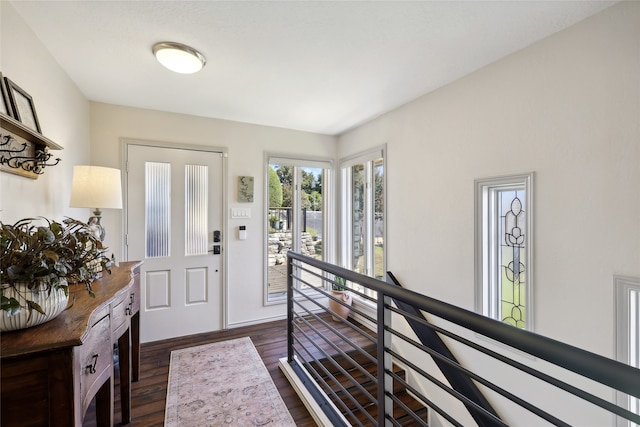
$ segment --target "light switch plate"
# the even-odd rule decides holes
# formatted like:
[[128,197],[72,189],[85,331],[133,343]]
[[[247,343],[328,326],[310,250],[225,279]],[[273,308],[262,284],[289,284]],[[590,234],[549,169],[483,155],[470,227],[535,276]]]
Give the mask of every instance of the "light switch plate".
[[251,209],[249,208],[231,208],[231,218],[234,219],[247,219],[251,217]]

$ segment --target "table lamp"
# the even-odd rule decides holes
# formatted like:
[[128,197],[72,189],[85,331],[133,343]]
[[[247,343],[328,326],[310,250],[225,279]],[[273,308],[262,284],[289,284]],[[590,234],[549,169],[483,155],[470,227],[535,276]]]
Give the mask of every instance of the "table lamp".
[[118,169],[96,166],[89,166],[79,165],[74,167],[70,203],[70,207],[79,208],[93,208],[93,215],[89,219],[88,224],[94,232],[96,236],[100,241],[104,241],[105,235],[105,231],[101,223],[101,209],[122,209],[121,171]]

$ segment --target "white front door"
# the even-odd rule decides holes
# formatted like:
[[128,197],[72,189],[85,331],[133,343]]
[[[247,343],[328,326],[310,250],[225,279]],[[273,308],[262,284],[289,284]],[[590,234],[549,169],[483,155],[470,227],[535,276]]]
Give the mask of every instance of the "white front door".
[[222,303],[223,263],[222,259],[223,193],[223,153],[217,152],[130,144],[126,145],[127,159],[127,260],[144,260],[141,270],[141,340],[145,342],[222,329]]

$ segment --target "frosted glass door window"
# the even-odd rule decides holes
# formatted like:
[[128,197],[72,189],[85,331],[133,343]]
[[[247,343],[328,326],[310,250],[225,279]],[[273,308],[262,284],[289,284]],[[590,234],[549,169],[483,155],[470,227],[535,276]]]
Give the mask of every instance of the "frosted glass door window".
[[171,169],[169,163],[145,162],[145,218],[146,258],[166,257],[170,256],[170,241],[171,181]]
[[208,214],[207,210],[208,202],[208,167],[203,165],[185,165],[185,255],[205,255],[208,251],[207,246]]

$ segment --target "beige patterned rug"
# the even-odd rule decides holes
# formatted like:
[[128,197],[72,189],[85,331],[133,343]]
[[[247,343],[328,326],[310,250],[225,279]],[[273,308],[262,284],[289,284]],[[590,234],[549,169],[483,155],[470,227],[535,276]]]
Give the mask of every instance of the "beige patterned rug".
[[250,338],[246,337],[237,339],[178,350],[171,353],[170,369],[166,404],[165,427],[262,426],[275,427],[296,426]]

